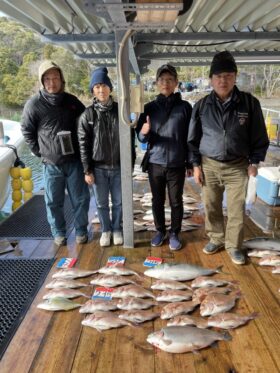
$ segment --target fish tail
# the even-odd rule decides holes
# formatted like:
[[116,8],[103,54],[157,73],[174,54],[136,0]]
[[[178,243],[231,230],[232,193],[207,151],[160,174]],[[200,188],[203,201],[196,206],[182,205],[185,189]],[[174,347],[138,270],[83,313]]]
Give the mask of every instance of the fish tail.
[[222,333],[223,340],[229,341],[232,340],[232,337],[229,332],[225,331],[227,332]]
[[261,315],[257,312],[254,312],[249,315],[247,316],[251,319],[254,319],[260,316]]
[[222,268],[224,266],[220,265],[222,266],[218,266],[215,271],[215,272],[229,275],[231,273],[225,272],[223,271]]

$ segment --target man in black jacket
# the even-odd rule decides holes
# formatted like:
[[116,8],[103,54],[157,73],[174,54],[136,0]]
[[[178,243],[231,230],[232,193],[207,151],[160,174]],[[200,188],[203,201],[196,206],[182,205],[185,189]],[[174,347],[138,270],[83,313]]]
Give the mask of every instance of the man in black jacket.
[[[203,199],[205,210],[205,229],[210,240],[203,250],[207,254],[214,254],[224,246],[235,264],[245,264],[245,256],[241,247],[243,239],[245,200],[248,180],[248,176],[256,176],[259,162],[264,160],[269,143],[263,116],[259,101],[248,93],[239,91],[235,84],[237,72],[237,67],[234,59],[230,53],[225,51],[215,55],[210,68],[210,77],[213,90],[210,94],[198,102],[194,107],[188,138],[190,153],[189,161],[194,165],[194,176],[196,183],[202,185]],[[225,230],[222,206],[223,194],[226,190],[227,202],[227,225]]]
[[178,236],[181,230],[181,226],[183,215],[183,190],[187,165],[187,140],[189,123],[192,109],[190,104],[182,99],[180,93],[173,93],[178,84],[178,79],[176,69],[172,66],[168,64],[160,67],[157,72],[156,77],[157,87],[160,93],[155,100],[145,105],[144,112],[139,119],[136,130],[139,141],[150,144],[150,152],[148,170],[149,178],[152,194],[152,207],[155,225],[157,232],[151,242],[151,246],[161,246],[164,240],[166,232],[165,219],[165,208],[164,210],[166,188],[167,186],[171,211],[171,228],[169,236],[169,246],[171,250],[179,250],[182,245]]
[[21,127],[26,142],[30,149],[36,156],[41,157],[43,164],[45,195],[48,222],[49,222],[55,243],[59,246],[66,244],[66,224],[64,216],[64,208],[65,188],[67,189],[73,209],[77,243],[86,243],[88,238],[87,232],[89,201],[89,191],[83,176],[83,170],[80,158],[77,134],[77,119],[86,107],[74,96],[64,91],[65,82],[61,68],[54,62],[47,60],[39,66],[39,79],[41,86],[40,91],[27,102],[24,108],[21,123]]

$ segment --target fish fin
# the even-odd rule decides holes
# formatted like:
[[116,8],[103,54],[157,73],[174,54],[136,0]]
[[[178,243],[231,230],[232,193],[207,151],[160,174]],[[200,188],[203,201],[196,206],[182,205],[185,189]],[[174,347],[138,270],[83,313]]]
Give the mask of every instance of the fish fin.
[[223,333],[222,332],[223,340],[229,341],[232,340],[232,336],[227,331]]
[[222,270],[223,266],[223,265],[219,266],[218,266],[215,271],[218,273],[220,273],[230,275],[230,273],[226,272],[225,272]]
[[166,346],[168,346],[172,344],[172,340],[168,339],[164,339],[162,340]]

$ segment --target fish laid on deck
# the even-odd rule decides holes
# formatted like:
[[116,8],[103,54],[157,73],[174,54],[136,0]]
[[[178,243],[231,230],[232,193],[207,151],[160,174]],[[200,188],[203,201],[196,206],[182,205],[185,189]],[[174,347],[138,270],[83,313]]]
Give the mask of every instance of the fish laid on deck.
[[280,266],[276,266],[276,267],[272,269],[272,273],[275,274],[280,274]]
[[228,287],[207,287],[195,289],[193,293],[193,300],[194,300],[201,303],[206,297],[207,296],[211,294],[227,294],[231,292],[234,288],[230,286],[226,286]]
[[146,299],[141,298],[129,297],[124,297],[126,298],[119,299],[117,303],[117,307],[118,309],[127,310],[136,310],[147,309],[158,304],[156,301],[150,298]]
[[181,282],[173,280],[156,280],[151,286],[152,289],[157,290],[166,290],[170,289],[179,290],[185,290],[183,289],[193,290],[189,286]]
[[155,298],[155,295],[148,290],[138,285],[125,285],[118,288],[114,288],[112,295],[113,298],[124,298],[129,296],[143,298]]
[[135,275],[139,277],[141,277],[140,274],[135,271],[123,266],[104,266],[106,267],[102,267],[97,270],[96,270],[92,273],[110,274],[120,275],[124,276],[131,275]]
[[200,306],[200,315],[203,316],[209,316],[214,315],[221,312],[225,312],[228,311],[234,307],[236,299],[240,298],[241,294],[239,290],[229,295],[219,294],[211,294],[207,296],[206,297],[202,302]]
[[50,311],[66,311],[74,309],[79,307],[83,304],[76,303],[67,298],[58,297],[54,298],[48,299],[37,305],[37,309],[38,308]]
[[115,287],[121,285],[132,284],[136,284],[135,281],[132,280],[126,277],[119,275],[102,274],[95,276],[90,282],[90,284],[95,285],[103,286],[108,287]]
[[113,328],[117,328],[122,327],[127,325],[131,326],[133,325],[129,322],[125,320],[119,319],[118,315],[114,314],[111,312],[105,312],[102,314],[94,313],[89,315],[82,321],[82,325],[87,326],[89,326],[98,330],[98,331],[107,330]]
[[49,299],[59,297],[71,299],[72,298],[80,297],[80,296],[89,298],[89,296],[80,291],[76,289],[64,288],[60,288],[56,289],[53,289],[51,290],[43,296],[43,299]]
[[58,279],[72,279],[84,277],[87,277],[95,273],[94,271],[88,270],[84,270],[77,268],[64,268],[66,269],[61,269],[52,275],[53,278]]
[[66,279],[57,279],[53,280],[45,286],[49,289],[64,288],[76,288],[85,287],[89,286],[89,285],[76,280]]
[[180,290],[169,289],[162,292],[156,296],[156,300],[160,302],[178,302],[192,299],[192,295],[193,295],[192,291],[186,290],[188,291]]
[[263,250],[255,249],[248,252],[248,254],[249,257],[256,257],[261,258],[265,256],[272,255],[276,255],[280,256],[280,251],[268,250]]
[[211,269],[202,267],[196,265],[186,264],[165,263],[156,266],[145,271],[144,274],[150,277],[161,279],[167,279],[179,281],[184,281],[191,280],[199,276],[206,275],[211,275],[215,273],[221,273],[221,266],[215,269]]
[[162,350],[167,352],[174,353],[180,353],[196,351],[211,345],[214,342],[220,340],[231,340],[230,334],[226,332],[222,333],[215,332],[207,329],[200,329],[193,326],[169,326],[148,335],[147,340],[149,343]]
[[247,323],[249,321],[255,319],[258,315],[259,314],[255,312],[248,315],[242,315],[234,313],[224,312],[223,312],[216,315],[211,316],[207,319],[207,323],[209,327],[215,327],[225,329],[231,329],[236,328]]
[[208,326],[208,320],[201,317],[189,315],[178,315],[171,319],[167,322],[167,326],[183,326],[187,325],[191,326],[195,326],[199,328],[207,328]]
[[152,320],[160,316],[160,313],[149,310],[128,310],[130,311],[125,311],[120,314],[119,313],[119,318],[132,322],[137,324]]
[[185,302],[178,302],[172,303],[165,305],[162,309],[160,318],[163,319],[169,319],[181,314],[185,314],[193,311],[198,304],[199,306],[199,303],[194,301],[187,301]]
[[235,281],[229,281],[221,279],[215,278],[210,278],[206,276],[200,276],[198,277],[192,281],[191,286],[193,288],[201,288],[214,287],[218,287],[233,284],[237,284],[237,282]]
[[258,263],[259,265],[264,266],[279,266],[280,264],[280,256],[274,255],[269,255],[271,256],[266,256],[260,259]]
[[258,237],[256,238],[251,239],[244,241],[243,240],[242,246],[246,248],[250,249],[267,250],[280,251],[280,240],[278,239],[271,238],[267,237]]
[[79,310],[80,313],[93,313],[97,311],[112,311],[118,309],[117,305],[118,301],[119,300],[111,299],[113,300],[94,299],[90,299],[84,304],[82,306]]

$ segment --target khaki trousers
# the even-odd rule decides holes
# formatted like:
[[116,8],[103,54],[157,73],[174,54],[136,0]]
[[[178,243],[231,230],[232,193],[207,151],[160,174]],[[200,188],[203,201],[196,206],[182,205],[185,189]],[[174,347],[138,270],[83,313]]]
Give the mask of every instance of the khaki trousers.
[[[202,157],[202,168],[204,176],[204,182],[202,188],[203,201],[205,210],[205,229],[210,241],[215,244],[224,244],[226,249],[236,248],[240,250],[243,240],[243,231],[245,211],[245,202],[248,180],[247,167],[248,169],[248,161],[243,159],[227,162],[220,162],[206,157]],[[224,190],[226,191],[227,213],[227,223],[225,228],[222,203]]]

